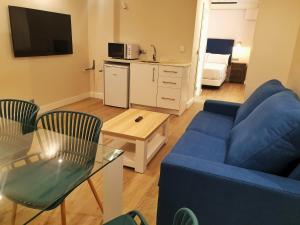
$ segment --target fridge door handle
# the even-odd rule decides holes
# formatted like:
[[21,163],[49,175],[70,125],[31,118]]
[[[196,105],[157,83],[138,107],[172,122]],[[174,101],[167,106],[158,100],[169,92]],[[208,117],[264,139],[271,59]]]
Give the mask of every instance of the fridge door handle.
[[153,67],[153,73],[152,78],[152,82],[155,82],[155,67]]

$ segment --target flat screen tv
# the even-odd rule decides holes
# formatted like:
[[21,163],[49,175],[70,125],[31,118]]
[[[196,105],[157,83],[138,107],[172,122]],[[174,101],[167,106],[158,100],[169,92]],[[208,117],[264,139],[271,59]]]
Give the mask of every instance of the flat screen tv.
[[71,22],[71,16],[69,15],[38,10],[19,7],[9,6],[9,13],[13,48],[15,57],[40,56],[72,54],[73,52]]

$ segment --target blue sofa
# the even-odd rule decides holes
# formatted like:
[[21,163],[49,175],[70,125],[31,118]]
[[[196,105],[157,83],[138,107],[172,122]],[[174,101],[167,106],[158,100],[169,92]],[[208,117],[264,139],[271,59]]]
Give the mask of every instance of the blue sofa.
[[297,96],[291,91],[286,89],[278,80],[271,80],[262,85],[248,98],[244,104],[240,104],[210,100],[205,102],[204,110],[196,115],[181,138],[162,163],[159,184],[159,196],[157,218],[157,225],[171,225],[173,216],[180,207],[187,207],[194,211],[201,225],[300,225],[300,103]]

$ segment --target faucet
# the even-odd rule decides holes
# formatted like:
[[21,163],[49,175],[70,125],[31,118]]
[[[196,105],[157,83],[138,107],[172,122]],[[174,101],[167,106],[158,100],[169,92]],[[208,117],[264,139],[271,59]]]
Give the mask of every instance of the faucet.
[[154,62],[157,61],[157,53],[155,45],[151,44],[152,49],[153,47],[154,52],[152,58]]

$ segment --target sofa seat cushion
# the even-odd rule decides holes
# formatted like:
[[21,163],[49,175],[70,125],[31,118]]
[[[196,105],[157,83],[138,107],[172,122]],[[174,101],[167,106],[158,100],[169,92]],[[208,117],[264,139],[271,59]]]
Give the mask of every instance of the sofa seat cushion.
[[228,139],[229,137],[230,132],[233,126],[234,118],[232,117],[214,113],[202,111],[196,115],[190,124],[187,129],[190,130],[199,131],[208,135],[224,139]]
[[226,141],[222,139],[211,136],[197,131],[191,130],[187,130],[177,143],[173,149],[171,153],[175,153],[202,159],[218,162],[224,162],[226,153]]
[[229,149],[226,159],[226,163],[245,168],[257,170],[282,176],[287,176],[299,161],[300,157],[300,103],[295,94],[290,91],[285,91],[276,94],[270,97],[259,106],[243,121],[238,125],[232,129],[231,133]]
[[254,91],[254,93],[246,100],[244,104],[241,105],[237,113],[235,120],[234,125],[238,124],[243,120],[259,105],[265,100],[274,94],[286,90],[286,88],[282,85],[280,81],[276,80],[270,80],[262,85]]

